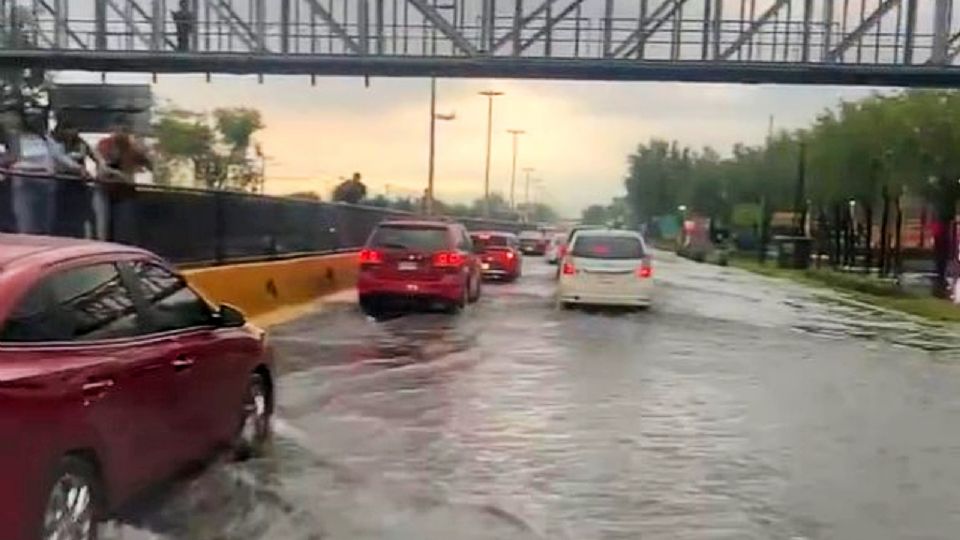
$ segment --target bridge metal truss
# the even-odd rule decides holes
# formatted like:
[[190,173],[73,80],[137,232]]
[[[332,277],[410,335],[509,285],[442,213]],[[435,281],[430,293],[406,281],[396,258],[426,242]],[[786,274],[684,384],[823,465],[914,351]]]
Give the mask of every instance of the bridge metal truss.
[[189,50],[178,50],[177,29],[171,14],[178,6],[176,0],[0,0],[2,43],[0,67],[28,66],[105,71],[272,73],[331,75],[539,77],[552,78],[923,85],[956,85],[960,80],[960,69],[954,66],[960,51],[960,16],[953,0],[190,0]]

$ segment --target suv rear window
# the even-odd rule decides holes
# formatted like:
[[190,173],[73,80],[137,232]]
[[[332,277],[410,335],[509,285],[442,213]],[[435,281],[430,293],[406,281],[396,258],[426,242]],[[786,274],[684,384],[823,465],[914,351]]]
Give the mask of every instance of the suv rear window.
[[447,228],[416,226],[392,225],[379,226],[370,241],[370,246],[375,248],[424,251],[432,252],[449,249],[449,236]]
[[645,255],[642,243],[638,238],[623,236],[613,236],[588,235],[576,237],[572,252],[573,257],[599,259],[642,259]]
[[543,238],[543,234],[538,231],[524,231],[520,233],[519,238],[522,240],[539,240]]
[[479,249],[500,248],[510,247],[510,243],[506,236],[494,235],[472,235],[473,244]]

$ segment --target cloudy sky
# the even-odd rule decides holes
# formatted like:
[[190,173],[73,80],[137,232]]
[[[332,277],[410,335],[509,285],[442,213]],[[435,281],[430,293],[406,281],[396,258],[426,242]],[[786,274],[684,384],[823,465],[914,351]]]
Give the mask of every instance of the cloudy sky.
[[[521,128],[529,133],[520,140],[519,167],[534,167],[533,177],[542,179],[541,197],[568,215],[577,215],[582,207],[621,195],[626,156],[640,143],[654,137],[675,138],[693,147],[711,145],[725,154],[735,142],[761,143],[771,114],[779,129],[805,126],[817,113],[841,100],[867,95],[870,89],[745,85],[469,80],[439,80],[438,113],[456,112],[455,121],[438,123],[436,188],[439,199],[465,202],[482,195],[487,101],[477,93],[488,88],[506,92],[496,101],[492,175],[492,190],[509,193],[512,151],[508,128]],[[267,77],[262,85],[253,77],[215,76],[209,85],[201,76],[161,76],[154,89],[159,98],[192,110],[211,110],[217,107],[246,106],[261,109],[268,127],[258,136],[271,160],[268,175],[267,191],[278,194],[309,190],[327,194],[338,178],[359,170],[374,193],[419,194],[426,185],[429,124],[429,80],[412,79],[371,79],[369,88],[358,78],[320,78],[314,88],[306,77]],[[110,75],[108,82],[148,81],[146,77]],[[518,186],[518,201],[524,196]]]

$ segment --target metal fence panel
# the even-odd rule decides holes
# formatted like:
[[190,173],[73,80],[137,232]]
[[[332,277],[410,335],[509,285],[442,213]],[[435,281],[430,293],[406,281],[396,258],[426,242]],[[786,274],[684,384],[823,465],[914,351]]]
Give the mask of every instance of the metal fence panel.
[[[44,233],[81,237],[93,237],[145,248],[179,264],[202,265],[281,258],[309,254],[355,250],[363,246],[375,227],[385,219],[419,219],[416,214],[391,209],[258,195],[235,192],[188,189],[151,185],[83,182],[76,178],[39,175],[0,171],[0,231],[21,232],[13,207],[15,189],[22,189],[24,182],[15,185],[11,180],[16,177],[36,185],[55,185],[50,205],[54,218]],[[499,230],[517,232],[524,227],[519,223],[468,218],[461,220],[470,230]]]

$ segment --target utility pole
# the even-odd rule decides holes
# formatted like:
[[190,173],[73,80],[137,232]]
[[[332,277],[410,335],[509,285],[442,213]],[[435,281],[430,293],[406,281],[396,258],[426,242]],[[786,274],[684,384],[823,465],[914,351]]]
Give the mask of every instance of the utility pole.
[[510,206],[512,210],[516,210],[515,190],[516,182],[517,163],[518,153],[518,144],[519,136],[525,134],[525,130],[513,129],[507,130],[512,136],[513,153],[510,194]]
[[484,91],[479,94],[488,97],[488,113],[487,134],[486,147],[485,170],[484,193],[484,217],[489,219],[491,216],[490,191],[491,155],[492,139],[493,113],[493,105],[494,97],[502,96],[504,92],[492,91]]

